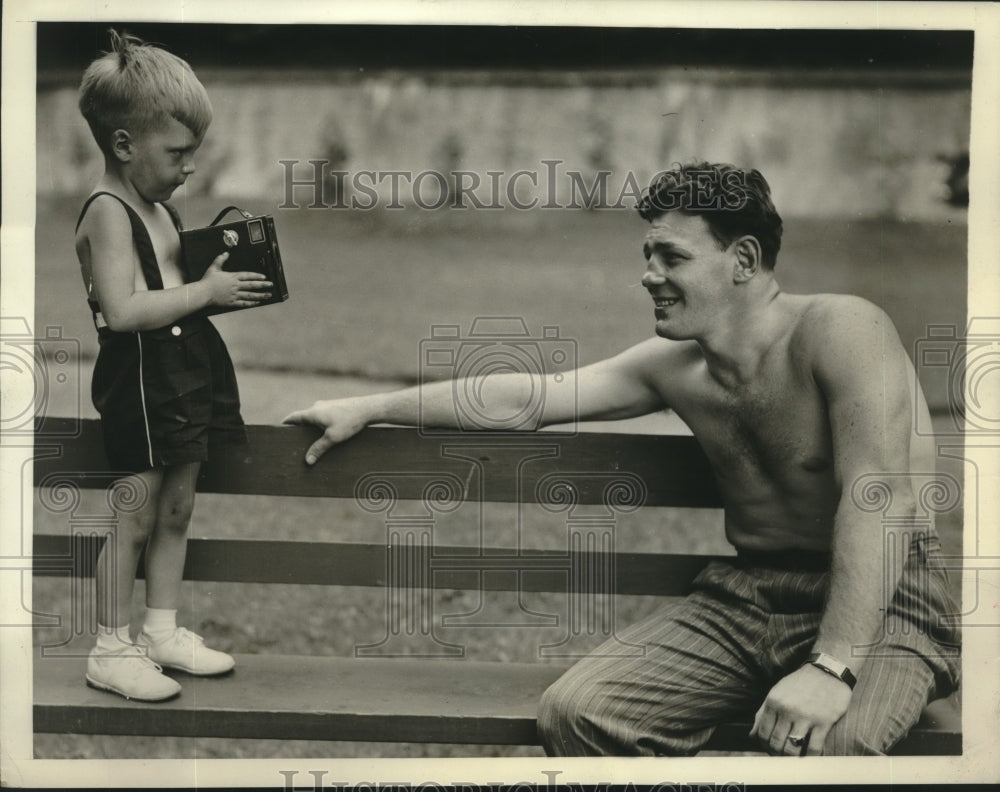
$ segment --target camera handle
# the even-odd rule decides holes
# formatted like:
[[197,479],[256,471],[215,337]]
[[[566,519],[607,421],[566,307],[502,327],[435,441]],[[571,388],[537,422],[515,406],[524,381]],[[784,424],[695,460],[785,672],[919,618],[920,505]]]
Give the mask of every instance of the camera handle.
[[213,226],[217,225],[222,218],[231,211],[237,211],[246,219],[251,219],[255,216],[234,205],[230,205],[223,209],[209,225]]

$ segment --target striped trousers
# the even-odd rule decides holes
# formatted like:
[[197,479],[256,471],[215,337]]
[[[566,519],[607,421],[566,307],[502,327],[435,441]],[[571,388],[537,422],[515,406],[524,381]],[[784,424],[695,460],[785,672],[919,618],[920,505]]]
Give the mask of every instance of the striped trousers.
[[[539,706],[538,725],[543,746],[550,756],[687,756],[699,751],[723,721],[751,720],[773,684],[802,665],[812,649],[825,602],[829,573],[712,562],[696,579],[690,596],[672,600],[661,610],[618,635],[620,640],[646,648],[641,656],[615,657],[612,642],[577,663],[544,693]],[[929,700],[950,695],[957,687],[960,667],[958,629],[942,623],[941,616],[960,613],[949,592],[945,573],[927,563],[940,550],[936,537],[913,543],[887,612],[883,632],[872,645],[854,652],[866,657],[847,712],[830,732],[823,752],[830,755],[884,754],[908,732]]]

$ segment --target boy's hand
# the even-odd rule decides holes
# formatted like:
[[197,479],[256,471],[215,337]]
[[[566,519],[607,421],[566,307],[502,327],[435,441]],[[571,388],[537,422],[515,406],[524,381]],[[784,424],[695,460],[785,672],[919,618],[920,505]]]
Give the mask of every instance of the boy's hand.
[[310,446],[305,455],[306,464],[312,465],[332,446],[354,436],[369,423],[369,416],[363,400],[356,398],[347,398],[329,401],[317,401],[310,408],[293,412],[284,418],[282,422],[288,424],[314,425],[324,430],[323,435]]
[[201,280],[208,288],[210,299],[210,304],[223,307],[250,307],[271,297],[271,292],[265,291],[273,286],[264,274],[255,272],[227,272],[221,268],[230,255],[227,253],[222,253],[214,259],[212,263],[206,270]]

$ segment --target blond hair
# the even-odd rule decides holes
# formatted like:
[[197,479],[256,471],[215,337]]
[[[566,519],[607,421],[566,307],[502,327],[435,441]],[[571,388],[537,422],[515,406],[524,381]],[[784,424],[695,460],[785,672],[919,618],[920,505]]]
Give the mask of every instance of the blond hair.
[[189,65],[183,60],[161,48],[147,43],[132,35],[110,30],[111,50],[92,62],[83,75],[79,93],[79,107],[97,143],[105,153],[110,151],[112,134],[119,129],[124,129],[134,135],[139,135],[172,118],[185,125],[200,140],[211,123],[212,109],[207,93]]

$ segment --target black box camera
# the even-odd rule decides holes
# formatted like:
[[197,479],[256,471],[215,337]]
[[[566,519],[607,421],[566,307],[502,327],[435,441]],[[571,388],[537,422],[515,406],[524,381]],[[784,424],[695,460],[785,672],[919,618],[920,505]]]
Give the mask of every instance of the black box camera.
[[[279,303],[288,299],[288,292],[273,218],[269,215],[255,216],[235,206],[224,208],[209,226],[180,232],[183,267],[189,283],[200,280],[214,259],[221,254],[228,252],[229,257],[222,266],[228,272],[255,271],[263,274],[273,285],[270,298],[256,303],[252,306],[234,307],[214,307],[204,310],[205,314],[215,314]],[[238,211],[244,219],[219,225],[220,220],[231,211]]]

